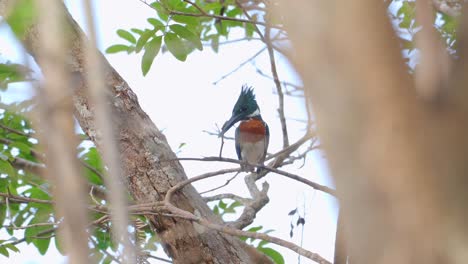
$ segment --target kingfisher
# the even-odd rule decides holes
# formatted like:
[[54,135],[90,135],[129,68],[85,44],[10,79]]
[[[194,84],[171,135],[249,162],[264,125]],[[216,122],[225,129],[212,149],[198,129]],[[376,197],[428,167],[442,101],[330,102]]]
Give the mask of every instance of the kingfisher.
[[[235,145],[238,159],[249,164],[259,164],[263,165],[266,155],[269,142],[269,129],[267,124],[262,119],[259,108],[254,95],[252,87],[249,87],[243,84],[240,95],[233,109],[231,118],[225,122],[221,130],[221,135],[228,131],[234,124],[240,121],[240,123],[235,132]],[[242,165],[242,169],[246,171],[254,171],[254,167],[250,165]],[[257,169],[258,174],[261,170]]]

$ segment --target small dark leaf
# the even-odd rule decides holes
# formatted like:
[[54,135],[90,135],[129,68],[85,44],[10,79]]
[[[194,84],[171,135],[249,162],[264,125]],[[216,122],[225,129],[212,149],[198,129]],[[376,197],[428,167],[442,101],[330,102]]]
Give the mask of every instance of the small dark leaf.
[[288,215],[292,216],[292,215],[296,214],[297,210],[297,208],[293,210],[288,213]]
[[296,226],[303,225],[305,224],[305,219],[303,217],[299,217],[299,219],[297,221]]

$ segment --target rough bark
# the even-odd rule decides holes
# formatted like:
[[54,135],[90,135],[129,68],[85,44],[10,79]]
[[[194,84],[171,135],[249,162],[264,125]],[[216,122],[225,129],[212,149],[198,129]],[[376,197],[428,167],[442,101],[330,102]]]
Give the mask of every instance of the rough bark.
[[342,1],[299,1],[283,1],[278,9],[283,17],[292,42],[291,60],[304,80],[307,96],[312,103],[316,118],[319,136],[327,156],[336,185],[343,216],[346,221],[346,242],[353,263],[466,263],[466,251],[468,244],[466,219],[467,215],[468,158],[468,105],[466,67],[468,59],[465,53],[466,46],[468,19],[464,19],[459,43],[460,57],[442,96],[429,102],[420,98],[402,59],[396,37],[386,13],[384,1],[370,0]]
[[[125,177],[124,180],[133,199],[138,203],[152,202],[162,200],[169,188],[186,179],[186,175],[180,163],[173,160],[177,158],[170,148],[165,137],[139,105],[137,98],[125,81],[112,67],[102,55],[101,57],[110,106],[113,113],[113,120],[116,138],[120,152],[120,158]],[[272,263],[268,259],[241,241],[237,238],[205,228],[185,220],[159,216],[151,216],[151,221],[161,239],[166,251],[175,263]],[[95,129],[93,109],[85,93],[86,85],[84,81],[86,75],[85,62],[85,49],[83,42],[87,38],[63,5],[63,12],[68,16],[64,27],[67,31],[69,45],[68,67],[72,70],[73,82],[75,92],[73,98],[75,110],[75,116],[84,132],[94,141],[99,148],[101,144],[99,132]],[[173,204],[180,208],[202,216],[211,221],[219,223],[221,220],[213,214],[196,190],[192,186],[188,186],[173,196]],[[33,25],[22,41],[30,54],[35,58],[41,49],[38,40],[38,33],[37,26]],[[6,15],[8,5],[15,1],[7,0],[0,0],[0,15]]]

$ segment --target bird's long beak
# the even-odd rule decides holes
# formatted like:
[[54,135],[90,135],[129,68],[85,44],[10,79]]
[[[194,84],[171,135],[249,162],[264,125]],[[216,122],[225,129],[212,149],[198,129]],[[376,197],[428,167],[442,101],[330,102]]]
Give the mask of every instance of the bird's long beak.
[[225,134],[235,123],[241,120],[241,115],[234,115],[227,121],[226,121],[222,127],[221,132],[221,136]]

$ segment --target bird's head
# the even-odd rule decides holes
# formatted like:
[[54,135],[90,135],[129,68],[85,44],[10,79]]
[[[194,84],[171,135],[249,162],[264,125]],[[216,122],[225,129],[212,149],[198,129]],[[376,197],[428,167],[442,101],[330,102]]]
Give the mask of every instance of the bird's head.
[[251,118],[251,117],[260,116],[260,111],[253,92],[253,89],[244,85],[242,88],[240,95],[233,109],[231,118],[227,121],[224,124],[221,131],[221,136],[226,132],[237,122]]

